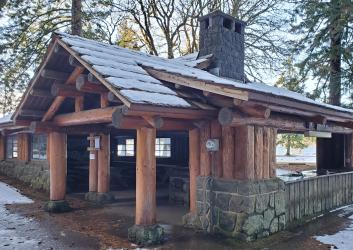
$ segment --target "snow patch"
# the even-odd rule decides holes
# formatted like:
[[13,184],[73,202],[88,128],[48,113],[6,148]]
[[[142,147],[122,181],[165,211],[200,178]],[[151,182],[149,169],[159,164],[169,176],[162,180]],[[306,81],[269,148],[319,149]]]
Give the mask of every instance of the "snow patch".
[[21,203],[25,204],[26,203],[33,203],[33,201],[19,193],[18,190],[2,182],[0,182],[0,206],[6,204]]

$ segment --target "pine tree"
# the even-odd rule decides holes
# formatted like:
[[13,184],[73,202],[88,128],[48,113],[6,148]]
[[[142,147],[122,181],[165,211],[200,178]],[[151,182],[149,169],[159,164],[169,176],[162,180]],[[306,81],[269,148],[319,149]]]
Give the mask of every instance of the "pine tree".
[[353,20],[353,4],[351,0],[332,0],[328,1],[320,0],[317,1],[307,0],[297,1],[297,5],[293,17],[293,30],[299,39],[296,43],[296,52],[300,61],[301,75],[306,77],[311,76],[317,81],[316,96],[324,95],[324,100],[334,105],[341,105],[341,97],[352,88],[353,72],[353,44],[352,46],[353,36],[352,28]]

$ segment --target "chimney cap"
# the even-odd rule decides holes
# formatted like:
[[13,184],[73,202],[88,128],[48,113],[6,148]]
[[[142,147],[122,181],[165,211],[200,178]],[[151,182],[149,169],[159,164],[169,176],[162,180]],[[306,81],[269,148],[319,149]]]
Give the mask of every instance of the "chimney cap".
[[228,18],[235,21],[235,22],[240,23],[245,26],[246,26],[246,22],[245,22],[230,15],[225,13],[220,10],[216,10],[214,11],[209,13],[203,16],[199,17],[199,19],[197,20],[201,21],[207,18],[215,16],[220,16]]

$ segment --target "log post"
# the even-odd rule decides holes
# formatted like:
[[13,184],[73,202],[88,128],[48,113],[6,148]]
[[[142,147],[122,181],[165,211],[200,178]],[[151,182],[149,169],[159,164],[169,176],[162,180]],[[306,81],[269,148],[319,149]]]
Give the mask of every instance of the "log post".
[[66,150],[66,134],[57,132],[53,132],[49,134],[50,139],[49,140],[50,144],[49,148],[50,160],[50,200],[56,201],[57,200],[64,200],[66,192],[66,180],[67,164],[66,157],[67,159]]
[[207,150],[206,147],[206,143],[209,138],[210,140],[210,133],[211,133],[210,129],[210,125],[208,122],[208,124],[201,128],[200,129],[200,175],[203,176],[211,176],[211,159],[210,154]]
[[156,223],[156,162],[155,151],[156,129],[152,128],[143,127],[138,129],[137,130],[137,148],[136,171],[136,200],[135,225],[128,229],[128,236],[129,240],[140,245],[146,245],[157,244],[163,241],[164,233],[163,228]]
[[255,179],[263,179],[264,174],[263,155],[263,132],[263,128],[258,126],[255,126],[254,131],[254,163],[255,175]]
[[190,212],[192,213],[196,213],[196,199],[197,201],[196,192],[197,194],[196,189],[197,184],[196,181],[196,177],[200,175],[200,134],[199,129],[193,129],[189,131],[189,164],[190,186]]
[[100,139],[100,148],[98,152],[98,184],[97,191],[100,193],[105,193],[109,192],[110,182],[110,136],[106,134],[101,134]]
[[[89,161],[89,192],[97,192],[98,178],[98,162],[97,151],[95,150],[90,150]],[[94,140],[91,139],[90,142],[90,147],[91,149],[94,148]],[[93,138],[94,136],[93,132],[92,134],[91,132],[90,137]]]
[[50,201],[45,205],[45,210],[51,212],[64,212],[70,210],[70,208],[65,200],[66,188],[67,162],[67,147],[66,134],[58,132],[50,132],[48,138],[49,148],[50,180]]
[[6,159],[5,155],[6,141],[6,137],[1,135],[0,136],[0,161],[2,161]]
[[136,172],[136,214],[135,221],[136,225],[151,225],[156,223],[156,165],[155,148],[156,130],[152,128],[141,128],[137,130],[137,149]]

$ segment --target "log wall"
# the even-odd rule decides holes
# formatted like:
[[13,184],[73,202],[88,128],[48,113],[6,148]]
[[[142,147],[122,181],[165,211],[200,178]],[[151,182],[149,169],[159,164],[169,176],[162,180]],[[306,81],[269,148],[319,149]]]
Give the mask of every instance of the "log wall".
[[[245,125],[234,127],[221,126],[218,122],[213,121],[200,129],[200,176],[214,176],[220,178],[246,180],[255,180],[273,178],[275,177],[276,147],[276,142],[277,130],[274,128],[250,125]],[[208,152],[205,145],[208,139],[219,139],[220,146],[219,151],[213,152]],[[190,148],[190,154],[192,154],[192,148]]]
[[287,223],[295,224],[303,222],[303,218],[308,218],[331,210],[335,208],[353,203],[353,172],[342,173],[329,175],[319,176],[311,178],[289,182],[285,182],[286,202],[286,217]]

